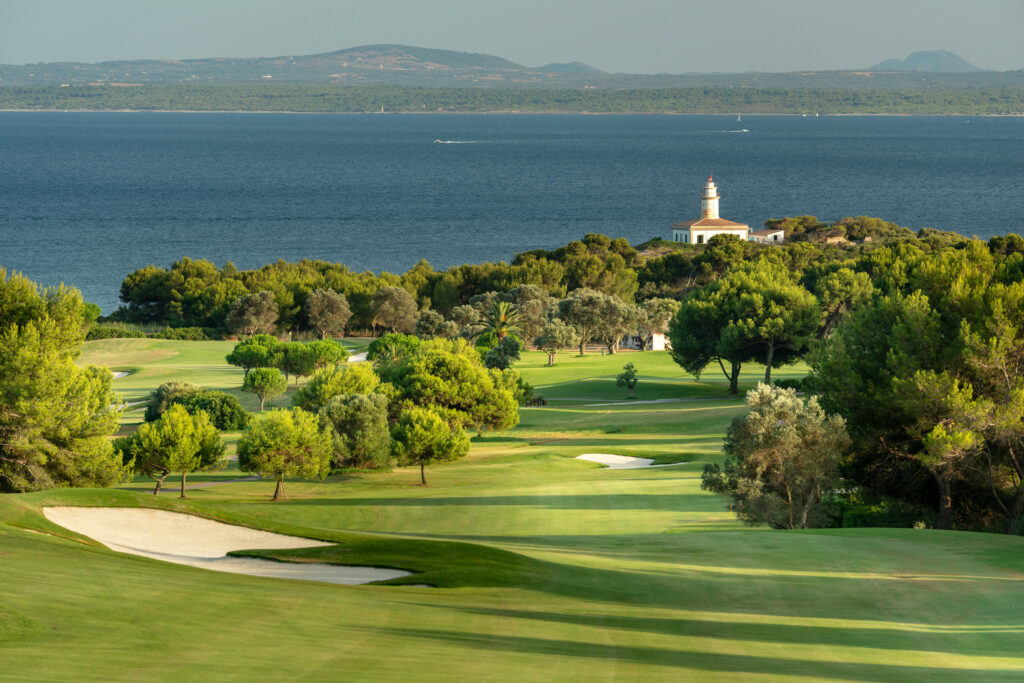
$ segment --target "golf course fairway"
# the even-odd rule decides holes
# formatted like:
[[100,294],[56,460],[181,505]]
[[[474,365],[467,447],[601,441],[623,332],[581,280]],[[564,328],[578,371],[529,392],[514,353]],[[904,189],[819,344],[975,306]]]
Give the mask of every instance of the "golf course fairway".
[[[999,535],[914,529],[839,529],[780,531],[745,526],[730,513],[726,499],[700,490],[701,467],[721,459],[722,437],[743,405],[710,370],[699,382],[684,374],[665,352],[576,357],[566,350],[550,368],[545,354],[529,351],[516,366],[548,406],[522,409],[517,428],[474,436],[468,458],[430,469],[428,486],[420,486],[418,468],[336,474],[321,482],[288,480],[288,501],[272,503],[273,481],[245,480],[235,467],[189,476],[189,499],[179,501],[172,476],[161,496],[150,495],[153,482],[141,477],[116,489],[68,489],[0,496],[0,680],[539,680],[665,680],[1018,681],[1024,677],[1024,539]],[[410,574],[361,586],[228,574],[117,552],[46,519],[44,507],[156,508],[327,543],[313,547],[246,551],[245,555],[272,559],[392,568]],[[156,386],[173,378],[233,392],[254,410],[254,397],[239,393],[242,372],[223,363],[231,343],[131,339],[87,342],[82,361],[132,373],[113,382],[126,401],[142,400]],[[579,454],[618,454],[678,466],[616,469],[577,459]],[[634,403],[613,379],[627,361],[640,373]],[[755,384],[763,368],[745,366],[740,393]],[[138,409],[124,413],[124,431],[142,420]],[[777,371],[778,378],[803,376],[805,367]],[[268,407],[287,406],[287,395]]]

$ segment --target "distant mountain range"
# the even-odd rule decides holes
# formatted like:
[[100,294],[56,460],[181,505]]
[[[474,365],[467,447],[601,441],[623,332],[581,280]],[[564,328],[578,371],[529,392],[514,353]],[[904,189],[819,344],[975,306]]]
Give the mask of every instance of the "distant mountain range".
[[939,73],[975,73],[983,70],[971,64],[959,56],[947,50],[938,50],[934,51],[921,51],[912,53],[905,59],[888,59],[869,68],[874,71],[909,71]]
[[263,58],[217,58],[178,60],[137,60],[84,63],[67,62],[20,65],[0,65],[0,85],[41,86],[98,84],[127,86],[147,84],[196,83],[295,83],[329,85],[397,85],[401,86],[538,88],[620,88],[745,87],[784,89],[810,89],[831,88],[920,89],[949,87],[1021,85],[1024,81],[1024,72],[982,72],[950,52],[915,53],[905,60],[890,60],[863,71],[812,71],[788,73],[701,74],[693,73],[645,75],[608,73],[579,62],[555,63],[530,68],[493,55],[397,45],[369,45],[320,54]]

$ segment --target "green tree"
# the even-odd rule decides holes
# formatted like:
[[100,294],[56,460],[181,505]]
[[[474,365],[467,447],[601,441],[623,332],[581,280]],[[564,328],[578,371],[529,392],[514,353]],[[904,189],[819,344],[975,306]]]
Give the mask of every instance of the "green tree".
[[297,387],[301,377],[308,376],[313,373],[319,359],[318,350],[311,345],[300,342],[291,342],[282,344],[276,367],[284,373],[286,382],[290,376],[294,376],[296,380],[295,386]]
[[277,482],[273,500],[278,501],[286,498],[284,484],[284,477],[300,477],[310,479],[323,479],[329,472],[331,449],[329,436],[319,430],[316,416],[296,407],[289,411],[281,410],[271,411],[265,419],[257,420],[244,431],[238,442],[238,461],[240,470],[274,478]]
[[513,335],[509,334],[499,340],[496,346],[488,351],[484,357],[484,364],[486,368],[504,370],[509,368],[512,364],[520,359],[520,353],[523,347],[522,343]]
[[641,350],[646,350],[655,334],[667,334],[670,323],[682,306],[681,302],[675,299],[661,298],[650,298],[638,305],[637,316],[637,326],[641,336]]
[[276,368],[254,368],[245,378],[242,390],[256,395],[260,400],[260,410],[263,412],[265,401],[269,398],[283,394],[286,388],[286,380],[283,374]]
[[318,412],[321,429],[333,435],[333,452],[331,464],[335,467],[389,468],[391,457],[391,440],[388,422],[386,397],[380,394],[340,394],[328,401]]
[[601,311],[602,319],[597,334],[599,338],[603,339],[609,354],[614,354],[621,341],[622,337],[636,329],[638,313],[635,305],[625,303],[616,297],[608,296],[604,298]]
[[850,311],[868,301],[874,292],[874,288],[867,273],[854,271],[844,267],[830,273],[818,281],[815,292],[822,308],[824,336],[828,336],[840,319]]
[[441,313],[428,309],[426,309],[420,312],[415,328],[415,335],[421,338],[428,339],[437,337],[448,338],[456,336],[459,331],[459,327],[453,322],[447,321]]
[[553,366],[556,354],[559,350],[575,345],[579,336],[576,329],[557,318],[547,323],[542,329],[539,336],[534,341],[535,347],[545,352],[548,356],[548,366]]
[[522,317],[515,306],[507,301],[494,301],[483,313],[482,318],[483,331],[493,333],[499,341],[509,334],[520,334],[522,330]]
[[794,390],[760,384],[746,396],[748,413],[733,420],[725,440],[724,451],[730,456],[723,469],[716,464],[705,465],[701,488],[728,495],[733,499],[737,515],[749,524],[767,523],[774,528],[796,529],[820,526],[824,519],[823,500],[838,484],[841,460],[850,443],[843,418],[836,416],[826,416],[814,396],[805,402],[796,397]]
[[572,291],[563,299],[559,303],[559,316],[576,330],[580,356],[585,355],[586,344],[597,337],[605,320],[606,301],[608,297],[600,292],[592,289],[580,288]]
[[392,431],[394,454],[402,465],[419,465],[422,485],[426,486],[425,467],[429,464],[456,460],[465,456],[469,450],[469,438],[461,427],[451,427],[446,420],[429,410],[416,407],[409,407],[402,412]]
[[480,430],[491,429],[507,429],[518,423],[518,406],[511,392],[495,383],[493,378],[483,366],[478,353],[462,340],[440,344],[440,340],[426,342],[419,353],[385,369],[382,378],[390,384],[387,390],[391,399],[392,416],[409,407],[428,407],[451,424]]
[[531,340],[540,335],[542,329],[550,320],[557,309],[558,299],[550,296],[545,288],[534,284],[525,284],[510,292],[520,317],[519,322],[524,340]]
[[202,387],[190,383],[175,380],[159,385],[150,395],[147,401],[144,418],[147,423],[160,418],[171,405],[182,402],[188,397],[203,391]]
[[[820,319],[820,311],[813,296],[795,281],[792,275],[781,266],[763,258],[752,264],[736,267],[724,276],[693,292],[684,302],[670,326],[673,359],[697,377],[709,363],[717,361],[730,382],[730,393],[738,393],[738,377],[742,362],[759,361],[765,364],[765,384],[770,382],[772,368],[794,362],[805,354]],[[731,364],[731,371],[724,369],[726,360]]]
[[372,314],[372,323],[375,332],[377,326],[382,326],[394,332],[407,334],[414,331],[417,315],[417,305],[412,296],[403,288],[390,286],[381,288],[373,297],[370,306]]
[[352,316],[352,312],[345,296],[331,289],[316,289],[310,293],[306,300],[305,306],[306,316],[311,327],[317,331],[323,340],[333,336],[342,336]]
[[191,414],[181,404],[173,404],[156,421],[143,423],[133,437],[123,446],[134,460],[135,470],[157,480],[153,495],[158,494],[165,477],[174,472],[181,472],[181,483],[180,498],[186,498],[186,479],[188,474],[194,471],[215,469],[223,465],[226,446],[206,413],[201,411]]
[[226,360],[229,364],[243,368],[246,378],[251,369],[258,367],[274,367],[283,351],[281,342],[274,336],[267,334],[259,334],[236,344],[232,352],[226,356]]
[[369,364],[362,363],[325,368],[314,372],[310,380],[292,396],[292,405],[311,412],[317,412],[336,396],[356,394],[370,394],[380,383],[380,379]]
[[117,429],[120,411],[111,407],[118,401],[111,393],[111,373],[104,368],[75,366],[86,331],[82,300],[78,291],[62,287],[40,290],[37,285],[21,275],[0,270],[0,440],[0,491],[26,491],[57,487],[105,487],[122,480],[126,473],[121,460],[107,437]]
[[616,379],[616,385],[620,387],[627,387],[630,399],[635,397],[635,387],[638,382],[638,376],[635,367],[633,363],[627,363],[623,368],[623,372],[618,375]]
[[279,309],[272,292],[265,290],[239,297],[232,305],[225,319],[225,325],[232,333],[240,335],[252,335],[260,333],[272,333],[279,316]]
[[334,366],[338,365],[347,361],[349,354],[345,346],[341,343],[335,340],[327,339],[313,342],[307,345],[314,360],[314,368],[317,369]]
[[388,333],[379,337],[370,343],[367,353],[367,359],[376,362],[386,362],[398,360],[412,356],[419,350],[422,340],[414,335]]

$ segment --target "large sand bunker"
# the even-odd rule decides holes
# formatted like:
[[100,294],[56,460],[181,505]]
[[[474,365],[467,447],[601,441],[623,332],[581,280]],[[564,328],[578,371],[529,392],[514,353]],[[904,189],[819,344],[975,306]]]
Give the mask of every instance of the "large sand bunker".
[[411,575],[407,571],[371,567],[279,562],[257,558],[227,557],[226,552],[237,550],[301,548],[332,545],[329,543],[231,525],[191,515],[152,509],[128,508],[46,507],[42,512],[52,522],[98,541],[112,550],[211,570],[275,578],[297,579],[354,585]]

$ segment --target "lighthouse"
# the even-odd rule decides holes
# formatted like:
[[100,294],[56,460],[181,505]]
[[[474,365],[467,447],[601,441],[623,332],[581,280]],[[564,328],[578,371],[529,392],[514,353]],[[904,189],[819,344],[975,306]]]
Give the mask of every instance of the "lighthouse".
[[748,225],[735,222],[720,218],[719,211],[719,202],[720,196],[713,178],[710,174],[703,186],[701,197],[701,217],[696,220],[677,223],[672,226],[672,241],[694,244],[705,244],[713,236],[723,234],[733,235],[744,241],[748,240],[750,232]]
[[704,185],[701,197],[702,219],[719,219],[719,197],[716,186],[711,175],[709,175],[707,180]]

